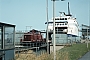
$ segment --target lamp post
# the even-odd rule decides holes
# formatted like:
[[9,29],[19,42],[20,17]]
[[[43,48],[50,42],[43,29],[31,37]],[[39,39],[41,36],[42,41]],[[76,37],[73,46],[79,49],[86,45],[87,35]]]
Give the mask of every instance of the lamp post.
[[54,58],[54,60],[56,60],[56,55],[55,44],[56,46],[55,41],[55,1],[57,0],[50,0],[53,1],[53,50],[54,54],[53,52]]
[[56,46],[55,37],[55,0],[53,0],[53,40],[54,40],[53,44],[53,48],[54,56],[54,60],[56,60],[56,53],[55,44]]
[[[54,56],[54,60],[56,60],[56,49],[55,44],[56,46],[55,37],[55,1],[59,1],[57,0],[50,0],[53,1],[53,48]],[[60,0],[63,1],[65,0]]]
[[[90,0],[89,1],[89,36],[90,34]],[[89,39],[90,39],[90,38],[89,37]]]
[[87,49],[88,47],[88,27],[87,29]]
[[46,35],[47,39],[47,53],[49,53],[49,44],[48,39],[49,41],[48,37],[48,0],[46,0],[46,4],[47,6],[46,6],[47,18],[47,31],[46,29],[47,33],[47,37]]

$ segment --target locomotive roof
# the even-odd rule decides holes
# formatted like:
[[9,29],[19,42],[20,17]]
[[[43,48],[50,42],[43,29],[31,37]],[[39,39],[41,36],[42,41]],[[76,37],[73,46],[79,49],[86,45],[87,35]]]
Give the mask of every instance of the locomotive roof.
[[30,31],[30,32],[34,31],[35,32],[40,32],[40,31],[33,29],[31,30]]

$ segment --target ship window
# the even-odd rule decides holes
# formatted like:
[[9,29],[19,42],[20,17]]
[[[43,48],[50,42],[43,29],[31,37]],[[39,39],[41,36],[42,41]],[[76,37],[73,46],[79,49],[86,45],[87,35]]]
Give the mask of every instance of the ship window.
[[67,20],[67,18],[64,19]]
[[67,23],[64,24],[67,25]]
[[67,25],[67,22],[65,22],[65,25]]
[[55,18],[55,20],[67,20],[67,18]]
[[60,18],[60,20],[64,20],[64,18]]
[[63,23],[62,25],[64,25]]
[[55,20],[61,20],[59,18],[55,18]]
[[57,25],[59,25],[58,23]]

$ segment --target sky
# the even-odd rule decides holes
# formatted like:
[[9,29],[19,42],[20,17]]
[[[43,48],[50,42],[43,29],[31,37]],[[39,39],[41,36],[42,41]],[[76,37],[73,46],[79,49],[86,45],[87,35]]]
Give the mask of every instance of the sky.
[[[46,6],[46,0],[0,0],[0,22],[2,22],[16,25],[16,30],[26,30],[26,26],[32,26],[31,29],[45,30],[46,28],[45,22],[47,21]],[[79,27],[81,27],[81,24],[89,25],[90,15],[90,1],[88,0],[67,0],[63,1],[59,0],[55,2],[55,16],[60,16],[59,12],[66,12],[67,14],[67,6],[69,1],[70,5],[70,11],[73,16],[77,18],[77,22],[79,23]],[[53,2],[50,0],[48,0],[48,19],[50,20],[53,16]],[[31,27],[27,27],[28,31],[30,28]]]

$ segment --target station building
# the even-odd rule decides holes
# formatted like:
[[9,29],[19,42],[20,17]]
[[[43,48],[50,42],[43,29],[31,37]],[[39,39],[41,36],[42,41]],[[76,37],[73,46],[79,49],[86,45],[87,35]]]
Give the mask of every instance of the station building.
[[0,60],[14,60],[15,54],[14,49],[15,51],[14,39],[15,41],[15,25],[4,23],[0,22]]

